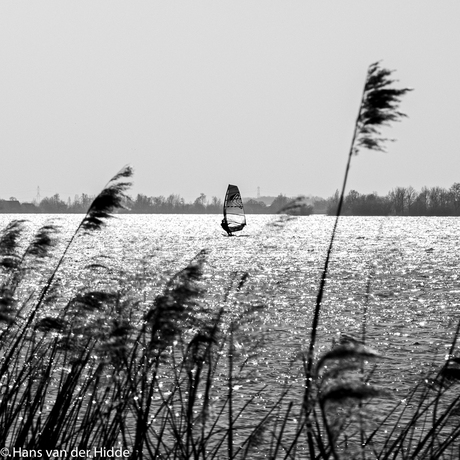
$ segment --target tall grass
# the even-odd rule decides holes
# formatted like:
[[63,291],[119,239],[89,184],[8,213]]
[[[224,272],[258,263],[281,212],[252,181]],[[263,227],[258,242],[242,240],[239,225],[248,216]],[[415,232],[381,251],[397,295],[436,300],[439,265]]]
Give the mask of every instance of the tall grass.
[[[63,450],[68,454],[74,449],[89,451],[93,457],[107,458],[99,449],[121,448],[129,458],[195,459],[250,458],[385,459],[458,458],[460,432],[459,357],[454,355],[460,324],[454,334],[449,357],[441,367],[417,383],[404,400],[396,403],[391,393],[372,384],[373,370],[384,357],[366,341],[367,307],[363,314],[361,338],[343,334],[330,350],[316,357],[315,348],[323,294],[352,155],[361,147],[377,150],[383,149],[377,126],[403,117],[396,105],[408,89],[393,90],[389,72],[375,63],[369,69],[347,163],[342,193],[320,283],[313,316],[309,349],[301,356],[305,393],[299,396],[287,382],[264,410],[257,407],[258,397],[266,391],[263,385],[241,399],[238,386],[252,377],[248,363],[264,350],[264,306],[253,302],[249,294],[252,281],[249,273],[233,273],[218,309],[206,302],[206,279],[203,275],[208,253],[203,250],[163,285],[160,293],[151,299],[142,295],[152,280],[142,272],[134,274],[135,288],[127,277],[118,288],[77,290],[64,304],[58,281],[72,248],[85,238],[94,238],[114,210],[122,206],[132,169],[126,167],[108,183],[81,221],[37,294],[28,295],[20,288],[28,277],[53,251],[59,229],[48,223],[39,230],[25,249],[19,244],[27,222],[13,220],[0,234],[1,285],[0,290],[0,447],[39,450],[43,458],[52,457],[51,449]],[[382,418],[372,416],[378,401],[384,401],[390,409]],[[97,279],[101,265],[92,264],[89,272]],[[367,299],[371,288],[372,273],[367,284]]]

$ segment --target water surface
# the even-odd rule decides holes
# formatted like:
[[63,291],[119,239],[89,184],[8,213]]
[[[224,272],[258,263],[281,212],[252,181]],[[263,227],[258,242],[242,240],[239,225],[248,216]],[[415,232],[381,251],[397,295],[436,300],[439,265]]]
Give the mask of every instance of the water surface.
[[[204,280],[206,291],[203,301],[218,308],[223,306],[229,311],[237,311],[241,303],[266,306],[261,318],[265,343],[250,363],[255,371],[247,384],[251,389],[266,383],[273,391],[287,379],[293,381],[302,364],[296,357],[308,347],[312,313],[334,219],[327,216],[310,216],[286,219],[279,216],[249,215],[247,228],[230,239],[222,233],[219,215],[119,215],[103,230],[92,235],[77,237],[58,276],[70,295],[78,289],[100,287],[100,281],[86,266],[91,263],[105,264],[106,282],[118,286],[136,273],[148,273],[151,280],[143,296],[152,299],[161,292],[170,276],[183,268],[201,250],[208,249]],[[440,366],[449,348],[458,318],[460,284],[458,274],[459,251],[457,241],[460,228],[460,219],[451,217],[343,217],[340,221],[322,307],[318,338],[318,353],[326,351],[341,332],[360,338],[365,325],[366,342],[385,357],[378,362],[375,380],[396,394],[402,394],[433,365]],[[61,243],[54,249],[54,258],[47,261],[43,274],[54,264],[82,217],[77,215],[20,215],[29,220],[27,236],[50,218],[60,227]],[[247,271],[249,277],[243,294],[235,295],[235,282]],[[16,215],[0,215],[2,227]],[[40,273],[35,273],[34,282],[38,283]],[[232,293],[224,305],[224,298],[228,292]],[[369,283],[369,296],[365,292]]]

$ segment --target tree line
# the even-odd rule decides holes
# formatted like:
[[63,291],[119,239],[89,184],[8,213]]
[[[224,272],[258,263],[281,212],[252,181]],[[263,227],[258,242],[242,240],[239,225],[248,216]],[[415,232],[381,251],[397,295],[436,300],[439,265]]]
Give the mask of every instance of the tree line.
[[[223,212],[223,200],[214,196],[209,201],[205,194],[201,193],[193,202],[186,203],[180,195],[172,194],[166,197],[162,196],[152,197],[140,194],[133,198],[128,199],[120,213],[145,214],[218,214]],[[86,213],[95,197],[85,194],[76,197],[72,200],[63,201],[58,193],[50,197],[46,197],[36,203],[21,203],[13,197],[8,200],[0,200],[0,213]],[[280,193],[269,206],[265,202],[252,199],[247,200],[244,204],[245,212],[252,214],[275,214],[287,206],[293,200]],[[310,214],[313,210],[313,206],[303,203],[295,207],[295,213],[303,215]]]
[[[352,190],[345,196],[342,211],[342,215],[369,216],[384,216],[388,215],[407,216],[460,216],[460,183],[455,183],[448,189],[436,186],[431,188],[424,187],[418,192],[412,187],[397,187],[389,192],[386,196],[380,196],[376,193],[366,194],[361,194],[354,190]],[[337,209],[339,198],[339,194],[337,190],[334,195],[327,200],[327,215],[334,215]]]
[[[166,197],[162,196],[156,197],[149,197],[139,194],[127,204],[128,209],[123,212],[138,213],[148,213],[201,214],[220,214],[223,210],[223,200],[214,196],[209,201],[205,194],[201,193],[193,202],[187,203],[178,195],[173,194]],[[293,200],[280,193],[269,206],[265,202],[251,199],[244,202],[244,208],[246,213],[251,214],[270,214],[277,213],[288,205]],[[305,204],[300,206],[297,212],[299,214],[311,214],[314,208]]]
[[[412,187],[397,187],[384,196],[380,196],[376,193],[362,194],[352,189],[345,197],[342,210],[342,215],[369,216],[384,216],[388,215],[407,216],[460,216],[460,183],[454,183],[450,188],[434,187],[430,188],[424,187],[418,192]],[[152,197],[140,194],[133,198],[129,198],[122,213],[147,214],[222,214],[223,204],[221,199],[214,196],[209,200],[203,192],[193,202],[186,203],[180,195],[172,194],[166,197],[162,196]],[[307,215],[314,213],[334,215],[337,209],[340,193],[336,191],[334,195],[326,199],[318,197],[312,199],[294,200],[282,194],[278,195],[269,205],[262,201],[251,199],[244,202],[245,211],[249,214],[273,214],[285,211],[292,214]],[[8,200],[0,200],[0,213],[85,213],[95,197],[85,194],[77,195],[74,199],[62,200],[58,193],[50,197],[46,197],[37,203],[21,203],[13,197]]]

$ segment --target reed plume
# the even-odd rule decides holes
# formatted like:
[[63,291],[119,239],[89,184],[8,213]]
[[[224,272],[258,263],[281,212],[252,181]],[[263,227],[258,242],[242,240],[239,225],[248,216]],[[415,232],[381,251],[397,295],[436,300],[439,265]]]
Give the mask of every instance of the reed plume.
[[411,88],[395,89],[390,86],[396,81],[389,78],[393,71],[379,67],[379,61],[370,65],[367,75],[349,152],[342,189],[337,207],[336,218],[331,237],[317,295],[311,333],[311,338],[308,356],[307,371],[307,382],[311,376],[318,323],[325,283],[327,276],[330,258],[334,242],[337,226],[341,212],[352,156],[357,154],[361,148],[383,151],[386,138],[382,138],[379,128],[407,116],[398,110],[401,99]]
[[40,228],[34,236],[29,246],[26,251],[25,256],[34,256],[38,258],[44,258],[48,256],[51,248],[55,246],[56,241],[55,237],[58,231],[57,225],[46,224]]
[[133,183],[121,180],[131,177],[133,173],[133,169],[129,166],[125,166],[120,172],[115,175],[93,201],[86,215],[78,228],[77,227],[76,233],[82,228],[88,231],[100,229],[105,223],[106,219],[113,217],[111,213],[116,209],[124,208],[129,199],[125,192]]
[[[151,336],[149,347],[156,350],[162,351],[172,343],[182,332],[185,326],[184,322],[186,319],[197,321],[196,312],[194,308],[197,304],[197,299],[203,294],[203,290],[199,283],[203,272],[203,266],[205,262],[207,251],[203,250],[198,253],[191,261],[188,266],[179,272],[170,279],[162,295],[157,296],[154,301],[145,318],[147,327],[149,328]],[[190,323],[186,326],[191,327]]]
[[0,234],[0,268],[3,280],[0,285],[0,322],[11,323],[14,321],[14,311],[13,307],[14,301],[14,292],[11,281],[15,273],[20,266],[21,258],[18,252],[18,241],[24,229],[24,220],[14,220],[5,227]]
[[2,231],[0,235],[0,264],[2,267],[7,269],[16,266],[16,262],[20,259],[17,253],[18,244],[18,240],[23,232],[25,220],[12,220]]
[[[0,269],[3,275],[0,287],[0,322],[4,322],[12,324],[20,312],[13,309],[16,302],[15,295],[17,288],[27,272],[34,268],[36,263],[49,255],[50,249],[54,246],[56,241],[54,237],[57,231],[57,227],[47,223],[38,230],[25,250],[21,254],[19,246],[19,240],[25,229],[25,220],[14,220],[5,227],[0,234]],[[7,330],[2,333],[2,337]]]
[[[313,379],[313,367],[316,338],[326,279],[338,224],[342,209],[352,156],[357,154],[363,148],[371,150],[383,151],[385,143],[388,139],[381,137],[380,127],[387,126],[392,122],[399,121],[406,115],[398,110],[402,97],[412,89],[406,88],[397,89],[392,86],[395,81],[390,78],[393,71],[381,67],[378,61],[369,66],[356,121],[348,156],[342,188],[336,211],[336,217],[331,236],[317,294],[310,335],[310,340],[305,369],[305,387],[304,408],[309,419],[310,401]],[[307,431],[310,455],[314,457],[314,444],[310,427]]]
[[88,232],[101,229],[107,219],[113,216],[111,214],[116,208],[122,208],[126,198],[125,192],[132,182],[123,182],[122,179],[131,177],[133,173],[133,169],[129,166],[125,166],[122,170],[115,175],[93,201],[85,216],[78,226],[64,250],[51,275],[42,290],[36,306],[36,311],[40,307],[53,283],[55,277],[73,242],[81,230]]

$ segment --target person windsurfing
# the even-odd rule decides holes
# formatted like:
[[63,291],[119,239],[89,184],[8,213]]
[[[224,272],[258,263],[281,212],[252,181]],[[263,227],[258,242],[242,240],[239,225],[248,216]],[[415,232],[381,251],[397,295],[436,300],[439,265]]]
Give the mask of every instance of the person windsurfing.
[[230,230],[227,222],[226,219],[222,219],[221,226],[221,227],[227,232],[228,236],[233,236],[231,231]]

